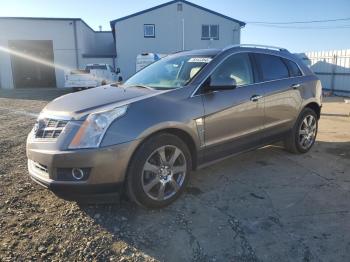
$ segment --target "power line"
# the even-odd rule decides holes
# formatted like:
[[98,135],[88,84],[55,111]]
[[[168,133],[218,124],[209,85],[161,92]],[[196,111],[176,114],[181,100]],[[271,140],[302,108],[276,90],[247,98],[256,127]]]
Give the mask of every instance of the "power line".
[[346,25],[330,26],[289,26],[277,25],[259,24],[248,24],[248,26],[257,26],[270,28],[285,29],[339,29],[350,28],[350,25]]
[[282,24],[280,25],[287,24],[301,24],[318,23],[332,22],[343,21],[350,21],[350,18],[338,18],[336,19],[316,20],[302,21],[300,21],[284,22],[280,22],[262,21],[247,21],[248,24],[260,24],[273,25]]

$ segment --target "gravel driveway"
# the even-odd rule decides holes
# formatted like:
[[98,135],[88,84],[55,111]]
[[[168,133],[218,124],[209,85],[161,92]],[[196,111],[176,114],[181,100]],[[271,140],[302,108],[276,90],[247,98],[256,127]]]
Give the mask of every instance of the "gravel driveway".
[[324,109],[331,113],[321,117],[317,143],[310,152],[304,155],[291,155],[278,146],[270,146],[234,157],[193,173],[191,183],[182,197],[172,205],[162,210],[144,210],[125,200],[119,200],[118,194],[108,196],[114,200],[114,204],[79,204],[63,200],[32,182],[28,177],[25,152],[25,139],[35,120],[35,116],[47,102],[44,90],[39,95],[37,91],[34,96],[3,95],[0,101],[0,261],[41,260],[65,261],[69,260],[122,261],[350,261],[350,118],[338,114],[332,115],[332,111],[350,112],[350,104],[343,103],[341,99],[333,99],[325,102]]

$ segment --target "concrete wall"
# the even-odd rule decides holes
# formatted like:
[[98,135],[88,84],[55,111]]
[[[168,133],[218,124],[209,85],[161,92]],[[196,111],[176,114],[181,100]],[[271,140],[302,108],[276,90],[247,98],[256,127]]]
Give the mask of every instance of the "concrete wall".
[[[8,48],[8,40],[53,40],[53,48],[55,68],[56,82],[57,87],[64,87],[64,77],[65,71],[69,71],[73,69],[84,68],[87,63],[108,63],[113,65],[113,58],[83,58],[83,54],[110,54],[114,53],[114,42],[112,32],[95,32],[81,20],[77,19],[38,19],[0,18],[0,84],[0,88],[14,88],[13,81],[10,54],[1,49],[1,47]],[[77,38],[77,51],[75,44],[75,34]],[[76,54],[78,51],[78,65],[76,59]],[[76,24],[76,34],[74,28],[74,24]]]
[[[88,46],[84,46],[84,48],[80,48],[79,51],[80,56],[79,61],[79,67],[84,68],[86,64],[97,63],[103,63],[110,64],[113,68],[115,65],[115,58],[99,57],[101,55],[115,54],[115,45],[113,36],[110,31],[96,32],[90,30],[92,32],[85,32],[87,36],[83,42],[93,43],[93,45]],[[84,55],[94,55],[97,57],[84,57]],[[92,37],[90,33],[93,32]],[[77,38],[80,40],[81,38]]]
[[111,32],[109,31],[105,31],[101,32],[95,32],[95,45],[96,53],[104,53],[106,54],[111,53],[115,53],[115,44],[113,36]]
[[[171,53],[177,51],[182,50],[182,19],[184,19],[185,27],[185,50],[208,48],[222,48],[228,45],[240,43],[240,27],[238,23],[189,5],[183,2],[183,11],[177,11],[177,3],[175,3],[137,16],[131,17],[125,20],[118,21],[115,25],[117,58],[117,66],[121,68],[122,75],[126,78],[130,76],[135,72],[136,60],[137,55],[144,52],[165,53]],[[202,24],[219,24],[219,40],[201,40]],[[144,24],[155,24],[155,38],[144,38],[143,28]]]
[[[111,31],[107,31],[101,32],[91,30],[91,28],[87,27],[83,21],[78,21],[77,25],[78,37],[79,68],[85,68],[86,64],[95,63],[103,63],[110,64],[112,67],[114,63],[113,59],[115,58],[110,58],[98,57],[99,55],[108,54],[115,54],[115,46],[113,36]],[[84,57],[84,55],[96,55],[96,57]]]

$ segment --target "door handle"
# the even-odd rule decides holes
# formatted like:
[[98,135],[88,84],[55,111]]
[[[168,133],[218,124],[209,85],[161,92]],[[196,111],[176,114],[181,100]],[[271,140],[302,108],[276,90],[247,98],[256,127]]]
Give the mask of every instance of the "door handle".
[[264,96],[260,95],[254,95],[249,99],[253,102],[256,102]]
[[301,84],[293,84],[290,86],[294,89],[298,89],[297,88],[301,87]]

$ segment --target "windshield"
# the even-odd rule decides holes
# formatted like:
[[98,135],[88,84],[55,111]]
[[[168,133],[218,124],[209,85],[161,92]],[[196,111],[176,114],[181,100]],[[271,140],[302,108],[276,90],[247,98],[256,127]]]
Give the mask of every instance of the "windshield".
[[157,61],[148,66],[134,75],[125,82],[124,86],[145,86],[157,89],[172,89],[184,86],[201,70],[211,61],[212,57],[208,56],[201,56],[188,55],[184,56],[176,56],[174,57],[170,56]]

